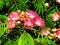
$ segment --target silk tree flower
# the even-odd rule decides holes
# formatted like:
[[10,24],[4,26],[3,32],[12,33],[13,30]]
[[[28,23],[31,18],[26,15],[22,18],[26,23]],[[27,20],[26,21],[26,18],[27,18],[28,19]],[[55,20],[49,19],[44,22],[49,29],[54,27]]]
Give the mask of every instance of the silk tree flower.
[[55,28],[51,30],[54,32],[59,31],[60,29],[59,28]]
[[53,15],[52,13],[51,19],[52,17],[53,21],[55,21],[59,20],[60,17],[58,13],[56,11]]
[[39,17],[38,19],[37,17],[33,20],[35,20],[34,22],[38,27],[39,25],[41,29],[42,28],[45,26],[45,23],[43,19]]
[[8,22],[8,28],[11,29],[12,29],[16,26],[17,22],[10,19],[11,20],[8,20],[7,24]]
[[34,18],[39,17],[37,13],[38,12],[36,12],[32,10],[28,10],[27,12],[26,10],[26,16],[28,16],[28,17],[33,19]]
[[9,18],[11,18],[13,20],[18,20],[20,16],[21,12],[12,12],[9,14]]
[[60,38],[60,31],[56,31],[54,34],[55,37]]
[[23,21],[28,18],[28,17],[25,12],[22,12],[20,16],[20,20]]
[[40,26],[40,28],[43,28],[45,24],[44,20],[41,18],[39,16],[36,12],[32,10],[28,10],[27,12],[26,10],[26,15],[27,19],[29,16],[29,18],[34,20],[32,21],[36,24],[34,25]]
[[49,32],[50,28],[45,29],[47,30],[41,30],[41,34],[46,35],[50,34],[50,30]]
[[28,19],[30,18],[24,20],[24,26],[27,27],[34,27],[34,20],[32,19]]
[[60,3],[60,0],[56,0],[56,2]]

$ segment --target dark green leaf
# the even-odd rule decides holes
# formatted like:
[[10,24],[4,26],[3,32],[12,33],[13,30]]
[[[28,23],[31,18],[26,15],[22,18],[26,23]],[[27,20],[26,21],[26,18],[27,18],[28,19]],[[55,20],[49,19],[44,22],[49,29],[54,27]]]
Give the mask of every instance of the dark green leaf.
[[8,39],[4,45],[13,45],[13,41],[9,39]]
[[6,23],[2,23],[1,25],[0,23],[0,37],[4,34],[7,29],[7,24]]

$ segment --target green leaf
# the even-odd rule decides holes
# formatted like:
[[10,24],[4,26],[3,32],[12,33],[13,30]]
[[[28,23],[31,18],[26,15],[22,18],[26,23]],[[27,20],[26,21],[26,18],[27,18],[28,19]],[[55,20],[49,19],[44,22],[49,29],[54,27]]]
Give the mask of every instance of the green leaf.
[[8,39],[6,43],[3,45],[13,45],[13,41],[9,39]]
[[7,16],[5,15],[1,15],[0,13],[0,22],[6,22],[7,20]]
[[0,0],[0,10],[2,10],[4,3],[4,1],[2,0]]
[[2,41],[0,38],[0,45],[1,45]]
[[15,4],[11,4],[8,10],[8,13],[12,11],[16,8],[16,5]]
[[0,23],[0,38],[2,36],[7,29],[7,24],[6,23],[2,23],[1,25]]
[[56,43],[50,40],[48,40],[48,43],[52,45],[58,45]]
[[45,18],[46,22],[46,25],[51,28],[54,28],[56,25],[55,21],[54,23],[51,17],[51,16],[55,11],[56,13],[56,9],[55,8],[53,9],[49,9],[49,11],[47,12],[49,12],[46,16],[46,20]]
[[34,9],[40,14],[44,14],[45,9],[46,11],[45,0],[37,0],[34,4]]
[[13,45],[18,45],[18,38],[14,43]]
[[18,9],[18,10],[27,11],[25,10],[30,8],[29,7],[27,3],[28,2],[30,1],[28,0],[16,0],[17,4],[16,2],[16,5]]
[[18,45],[34,45],[34,42],[32,36],[28,33],[26,32],[22,34],[21,35],[18,41]]
[[7,7],[11,5],[13,0],[4,0],[6,4],[5,3],[6,7]]

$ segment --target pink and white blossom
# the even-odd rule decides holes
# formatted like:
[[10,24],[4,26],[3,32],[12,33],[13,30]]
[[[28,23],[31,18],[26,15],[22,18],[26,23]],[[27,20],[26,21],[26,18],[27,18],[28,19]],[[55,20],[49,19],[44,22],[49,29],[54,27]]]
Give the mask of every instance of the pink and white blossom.
[[9,21],[8,19],[8,28],[11,29],[12,29],[16,26],[17,22],[10,19]]
[[41,34],[46,35],[50,34],[50,30],[49,32],[50,29],[48,28],[45,30],[41,30]]
[[24,26],[34,26],[34,20],[30,19],[25,19],[24,22]]
[[18,19],[20,16],[20,12],[12,12],[9,14],[9,18],[11,18],[13,20],[18,20]]
[[55,28],[51,30],[54,32],[59,31],[60,29],[59,28]]
[[54,34],[55,37],[60,38],[60,31],[56,31]]
[[53,14],[52,13],[51,19],[52,17],[53,21],[55,21],[59,20],[60,17],[58,13],[57,12]]
[[39,17],[37,12],[36,12],[32,10],[28,10],[27,12],[26,10],[26,15],[30,17],[28,18],[33,18],[31,19],[38,17]]
[[39,25],[41,29],[42,28],[45,26],[45,23],[43,19],[39,18],[35,18],[34,24],[35,23],[38,27]]

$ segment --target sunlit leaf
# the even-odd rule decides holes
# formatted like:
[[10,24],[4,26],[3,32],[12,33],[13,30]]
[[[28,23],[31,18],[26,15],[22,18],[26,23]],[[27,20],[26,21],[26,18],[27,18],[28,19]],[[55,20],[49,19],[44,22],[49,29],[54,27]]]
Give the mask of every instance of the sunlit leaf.
[[18,41],[18,45],[34,45],[34,42],[32,36],[28,33],[25,33],[21,34],[21,35]]

